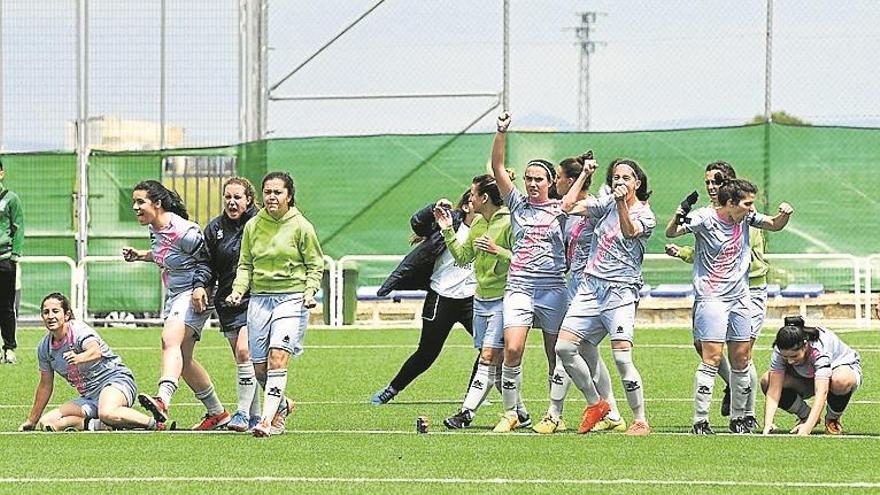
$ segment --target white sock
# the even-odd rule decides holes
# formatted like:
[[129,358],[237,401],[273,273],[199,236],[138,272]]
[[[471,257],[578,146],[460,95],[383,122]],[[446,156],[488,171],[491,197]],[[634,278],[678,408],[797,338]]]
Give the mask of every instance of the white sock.
[[578,348],[579,346],[573,342],[561,339],[556,342],[556,352],[558,360],[561,361],[571,380],[583,394],[588,404],[594,404],[598,403],[600,398],[594,384],[589,367],[580,354]]
[[462,406],[463,410],[476,411],[488,395],[494,383],[494,365],[479,363],[469,387]]
[[262,415],[263,421],[271,421],[277,411],[285,393],[288,373],[286,369],[281,369],[277,370],[268,370],[264,398],[263,413]]
[[694,391],[694,413],[693,424],[708,420],[713,390],[716,377],[719,373],[717,368],[701,361],[695,372]]
[[746,401],[745,412],[746,416],[750,416],[755,417],[756,415],[755,408],[756,396],[759,385],[759,380],[757,371],[753,361],[750,360],[749,365],[750,393]]
[[205,406],[207,410],[207,413],[213,416],[224,412],[224,408],[217,395],[213,384],[210,384],[208,388],[204,390],[195,393],[195,395]]
[[520,389],[522,381],[522,365],[512,367],[502,364],[502,401],[503,407],[506,412],[511,411],[516,411],[518,403],[520,403]]
[[548,376],[550,402],[549,403],[548,413],[552,418],[557,419],[561,417],[563,411],[565,398],[572,381],[558,355],[557,356],[555,366],[553,373]]
[[613,349],[612,352],[619,375],[620,374],[627,400],[634,414],[634,420],[641,421],[646,421],[646,416],[642,383],[641,377],[632,360],[632,354],[631,349]]
[[748,398],[751,393],[751,386],[750,371],[748,367],[741,370],[731,370],[731,418],[740,419],[745,416],[746,409],[746,405]]
[[618,421],[622,419],[613,391],[610,374],[606,364],[601,357],[598,347],[597,347],[585,341],[580,344],[579,352],[589,366],[597,392],[601,397],[607,401],[610,407],[610,411],[607,418],[612,421]]
[[252,409],[253,402],[256,395],[257,385],[253,363],[237,364],[237,374],[238,380],[237,384],[238,406],[237,411],[243,414],[248,414]]
[[162,399],[166,406],[170,406],[172,397],[176,392],[178,388],[178,380],[170,377],[161,377],[158,383],[158,397]]

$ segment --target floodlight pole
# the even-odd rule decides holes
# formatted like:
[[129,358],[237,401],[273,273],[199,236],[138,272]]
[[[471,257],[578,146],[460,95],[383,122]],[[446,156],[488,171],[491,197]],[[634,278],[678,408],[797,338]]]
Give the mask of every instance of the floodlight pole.
[[161,0],[160,5],[160,81],[159,101],[160,118],[159,141],[159,149],[165,149],[166,145],[166,136],[165,132],[166,116],[166,16],[167,12],[166,5],[166,0]]
[[503,83],[501,99],[502,111],[508,111],[510,108],[509,104],[510,80],[509,41],[510,15],[510,5],[509,0],[503,0]]
[[769,211],[770,199],[770,168],[772,109],[771,105],[772,85],[772,26],[773,0],[766,0],[766,19],[765,42],[765,84],[764,107],[764,152],[763,183],[761,199],[764,212]]
[[266,83],[267,79],[267,0],[239,0],[239,142],[246,142],[258,140],[264,137],[266,121],[266,109],[268,92]]

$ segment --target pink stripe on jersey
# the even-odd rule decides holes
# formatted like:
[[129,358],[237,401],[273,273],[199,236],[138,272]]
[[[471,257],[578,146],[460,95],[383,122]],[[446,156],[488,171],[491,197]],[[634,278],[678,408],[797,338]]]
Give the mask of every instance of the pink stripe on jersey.
[[[546,238],[548,233],[552,227],[557,215],[548,212],[544,212],[535,218],[540,224],[529,229],[525,234],[523,246],[515,252],[510,265],[510,270],[515,271],[524,270],[527,265],[533,261],[536,256],[541,250],[540,244],[546,242]],[[529,204],[538,205],[548,204],[553,202],[539,203],[531,203]]]

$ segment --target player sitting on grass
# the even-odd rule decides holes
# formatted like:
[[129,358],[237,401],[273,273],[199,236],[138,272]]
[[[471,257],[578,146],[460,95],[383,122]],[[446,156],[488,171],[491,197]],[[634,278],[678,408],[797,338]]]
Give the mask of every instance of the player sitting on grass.
[[[102,423],[117,428],[142,428],[154,430],[165,430],[165,424],[131,408],[137,392],[132,372],[88,324],[74,319],[68,298],[59,293],[52,293],[44,298],[41,305],[41,315],[48,333],[39,343],[37,349],[40,377],[30,414],[18,430],[30,431],[41,425],[47,431],[98,429]],[[44,410],[52,396],[54,383],[53,371],[57,373],[75,388],[80,395],[78,399],[67,402],[43,415]]]
[[[803,436],[809,435],[820,419],[822,408],[826,411],[825,434],[840,435],[842,431],[840,419],[855,390],[860,386],[862,374],[859,354],[844,343],[833,332],[821,327],[806,327],[802,316],[785,317],[783,328],[778,331],[773,347],[769,371],[762,376],[761,385],[766,397],[765,419],[763,433],[768,434],[774,430],[773,421],[778,407],[783,408],[798,417],[798,423],[790,432]],[[808,406],[803,399],[814,397],[812,407]]]

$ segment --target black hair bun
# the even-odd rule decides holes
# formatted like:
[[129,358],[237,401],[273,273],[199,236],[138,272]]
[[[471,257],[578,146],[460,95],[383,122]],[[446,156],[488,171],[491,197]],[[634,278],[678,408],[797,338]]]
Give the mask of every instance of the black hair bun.
[[802,316],[798,315],[794,316],[786,316],[784,319],[784,326],[793,326],[801,328],[805,327],[805,322]]

